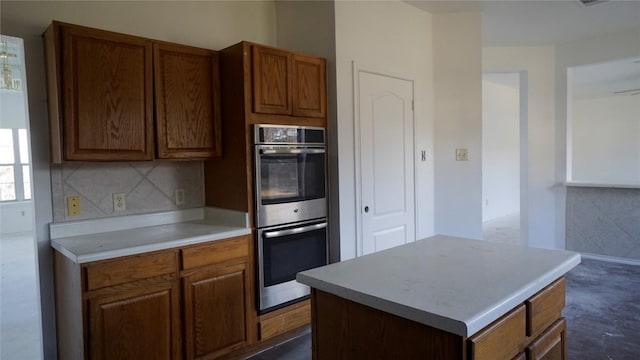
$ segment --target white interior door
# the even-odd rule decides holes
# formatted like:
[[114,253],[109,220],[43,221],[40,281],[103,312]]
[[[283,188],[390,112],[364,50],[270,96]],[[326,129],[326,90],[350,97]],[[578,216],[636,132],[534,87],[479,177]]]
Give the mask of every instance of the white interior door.
[[414,126],[413,103],[413,82],[395,77],[359,70],[357,70],[358,89],[359,139],[360,216],[360,256],[407,243],[415,240],[414,191]]

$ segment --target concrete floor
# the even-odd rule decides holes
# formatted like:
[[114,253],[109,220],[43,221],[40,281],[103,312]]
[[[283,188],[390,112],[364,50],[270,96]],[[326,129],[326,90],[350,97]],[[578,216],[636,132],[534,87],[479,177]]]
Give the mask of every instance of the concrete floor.
[[568,320],[568,336],[569,360],[630,359],[640,359],[640,265],[626,265],[595,260],[583,259],[582,263],[566,275],[567,287],[566,306],[563,314]]
[[42,359],[42,351],[40,305],[37,284],[35,246],[33,234],[4,235],[0,236],[0,360],[35,360]]
[[[583,260],[583,262],[566,275],[567,288],[566,305],[562,315],[567,318],[568,356],[569,360],[633,360],[640,359],[640,266],[619,264],[594,260]],[[307,333],[295,339],[254,356],[250,360],[311,360],[311,335]]]

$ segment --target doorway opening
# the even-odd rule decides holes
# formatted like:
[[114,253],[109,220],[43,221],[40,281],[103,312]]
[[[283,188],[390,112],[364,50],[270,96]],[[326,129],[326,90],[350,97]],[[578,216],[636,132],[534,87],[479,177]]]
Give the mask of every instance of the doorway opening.
[[32,176],[30,136],[23,39],[1,35],[0,43],[0,228],[0,359],[42,359],[43,355],[38,266],[37,248],[36,244]]
[[526,157],[526,108],[526,74],[517,72],[483,74],[482,88],[483,100],[482,136],[483,196],[483,239],[499,242],[526,245],[527,241],[522,224],[524,206],[526,202],[522,189],[526,189]]

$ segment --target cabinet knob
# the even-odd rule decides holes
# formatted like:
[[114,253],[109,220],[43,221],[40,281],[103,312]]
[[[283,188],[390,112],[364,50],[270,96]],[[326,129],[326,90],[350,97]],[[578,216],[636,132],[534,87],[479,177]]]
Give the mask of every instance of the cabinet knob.
[[367,213],[369,212],[369,207],[367,206],[364,207],[364,212]]

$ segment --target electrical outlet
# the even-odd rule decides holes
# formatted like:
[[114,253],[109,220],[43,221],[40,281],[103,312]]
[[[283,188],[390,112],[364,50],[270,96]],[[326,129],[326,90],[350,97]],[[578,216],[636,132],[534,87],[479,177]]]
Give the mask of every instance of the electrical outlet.
[[75,216],[80,215],[80,196],[70,196],[68,197],[67,198],[67,210],[68,216]]
[[468,149],[464,148],[460,148],[456,149],[456,161],[468,161]]
[[126,209],[126,197],[125,193],[114,193],[113,196],[113,210],[114,212],[125,211]]
[[175,192],[175,205],[178,206],[184,206],[185,202],[185,190],[183,189],[176,189]]

